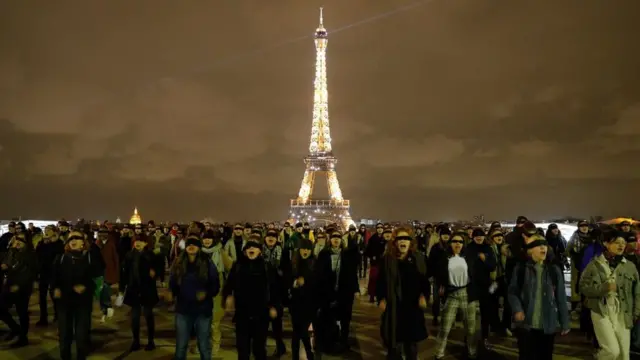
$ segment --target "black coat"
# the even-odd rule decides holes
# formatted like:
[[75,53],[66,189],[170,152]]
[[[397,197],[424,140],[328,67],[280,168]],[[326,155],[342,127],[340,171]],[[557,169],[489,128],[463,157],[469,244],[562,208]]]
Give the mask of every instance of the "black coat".
[[[131,306],[139,306],[152,307],[156,305],[159,301],[155,278],[152,278],[150,272],[154,269],[155,257],[152,251],[144,249],[141,253],[137,253],[137,250],[133,250],[127,254],[120,279],[119,290],[124,293],[124,304]],[[138,269],[135,268],[135,256],[139,256]],[[136,277],[135,271],[138,272]]]
[[[381,336],[386,346],[390,346],[389,334],[393,331],[395,335],[394,344],[407,342],[411,343],[420,342],[428,337],[423,309],[419,307],[420,295],[428,301],[430,293],[430,285],[425,269],[420,270],[417,261],[427,261],[423,258],[418,260],[416,256],[424,256],[411,254],[404,260],[392,260],[388,259],[380,270],[378,277],[376,289],[378,300],[383,300],[387,303],[387,307],[382,317],[381,328]],[[397,264],[397,279],[388,279],[389,268],[391,260]],[[389,286],[396,287],[400,284],[399,295],[394,299],[387,299]],[[395,315],[395,329],[391,329],[392,323],[390,317]],[[392,311],[394,313],[386,313]]]
[[[342,299],[351,297],[360,291],[357,272],[359,255],[357,247],[350,247],[342,250],[341,255],[341,262],[338,280],[332,268],[331,251],[329,248],[325,248],[319,253],[316,266],[318,293],[318,300],[322,306],[326,306],[335,301]],[[335,290],[336,280],[339,288]]]
[[291,291],[290,310],[294,321],[312,321],[318,309],[318,292],[315,265],[316,260],[311,257],[305,260],[298,258],[298,262],[295,270],[290,278],[291,286],[296,279],[300,277],[304,278],[304,285],[295,288],[291,287]]
[[273,307],[277,309],[282,306],[282,288],[280,283],[278,283],[279,278],[277,270],[268,265],[262,257],[252,260],[242,256],[233,266],[225,283],[223,290],[223,302],[229,296],[233,295],[235,303],[236,315],[236,319],[243,319],[256,317],[267,319],[269,313],[269,309]]
[[[96,262],[92,255],[87,250],[79,254],[69,253],[65,253],[61,255],[54,260],[53,267],[52,281],[50,287],[61,291],[61,298],[57,300],[57,303],[70,309],[80,306],[84,307],[92,305],[96,286],[93,279],[101,275],[100,264]],[[80,294],[76,293],[73,288],[77,285],[84,285],[85,291]]]

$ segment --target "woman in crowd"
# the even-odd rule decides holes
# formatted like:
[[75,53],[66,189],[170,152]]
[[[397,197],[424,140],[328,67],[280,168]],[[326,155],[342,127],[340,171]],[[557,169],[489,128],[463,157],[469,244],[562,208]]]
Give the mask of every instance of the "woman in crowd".
[[597,354],[597,359],[619,359],[626,360],[630,358],[630,330],[640,317],[640,288],[638,272],[635,265],[623,257],[627,242],[625,236],[619,232],[611,232],[604,235],[604,252],[588,264],[583,272],[579,283],[581,292],[586,298],[587,306],[590,310],[595,333],[600,349]]
[[89,339],[91,328],[91,314],[96,284],[93,279],[101,275],[102,271],[100,262],[92,258],[90,250],[91,245],[82,233],[75,231],[70,231],[66,239],[65,252],[54,263],[51,287],[54,289],[54,297],[57,302],[60,355],[62,360],[71,360],[71,345],[75,337],[78,360],[86,360],[89,350]]
[[[298,360],[300,351],[300,341],[303,344],[306,354],[308,360],[314,360],[314,355],[311,344],[308,330],[317,313],[316,274],[314,273],[315,267],[315,258],[312,251],[314,244],[310,241],[305,239],[300,242],[298,251],[294,256],[292,270],[293,284],[291,292],[291,297],[290,312],[293,331],[291,343],[292,356],[293,360]],[[323,236],[325,234],[318,234],[317,239]]]
[[516,265],[508,290],[509,303],[513,312],[513,319],[517,328],[518,347],[520,360],[552,360],[556,333],[559,332],[564,335],[569,332],[570,326],[569,314],[563,274],[559,267],[548,258],[548,244],[545,238],[538,234],[531,234],[525,233],[524,249],[527,255],[527,261]]
[[[14,348],[21,347],[28,345],[29,315],[28,309],[29,305],[29,301],[37,274],[37,261],[32,241],[27,232],[23,231],[15,235],[10,241],[9,250],[1,265],[4,275],[0,297],[0,321],[2,321],[9,327],[10,332],[5,340],[13,340],[16,336],[19,340],[10,346]],[[18,316],[19,324],[16,323],[9,311],[14,305]]]
[[379,306],[382,311],[381,335],[387,350],[387,360],[418,360],[417,344],[428,337],[425,325],[424,312],[430,292],[430,284],[427,277],[426,260],[424,255],[417,250],[417,243],[411,236],[409,230],[400,227],[395,233],[393,239],[387,247],[387,251],[384,256],[376,287]]
[[[343,248],[342,234],[334,229],[330,234],[329,245],[319,254],[317,262],[318,280],[318,290],[321,315],[317,326],[314,326],[316,337],[316,353],[335,350],[342,352],[346,351],[350,348],[349,341],[349,336],[353,305],[355,294],[359,292],[359,286],[357,274],[358,260],[358,247]],[[338,332],[335,327],[336,321],[340,323]]]
[[437,339],[436,359],[442,359],[445,355],[445,350],[449,333],[455,321],[458,310],[462,311],[463,322],[465,327],[467,351],[469,359],[475,359],[477,354],[476,319],[479,306],[476,290],[475,278],[471,276],[472,264],[475,259],[469,259],[463,251],[466,236],[465,232],[455,232],[449,240],[448,256],[439,263],[435,273],[438,278],[437,283],[441,285],[438,290],[445,299],[441,325]]
[[[231,257],[224,251],[220,233],[209,230],[203,235],[201,252],[204,256],[210,258],[215,266],[218,273],[218,279],[222,288],[226,279],[233,264]],[[225,313],[221,291],[214,297],[214,304],[212,326],[213,355],[218,354],[220,350],[222,333],[221,328],[221,322]]]
[[211,338],[213,299],[218,294],[220,287],[219,276],[214,264],[210,259],[200,254],[202,244],[200,238],[195,235],[191,235],[185,239],[185,251],[173,262],[169,286],[170,290],[169,300],[175,299],[176,303],[175,312],[176,341],[175,360],[185,360],[189,341],[193,329],[195,329],[196,338],[201,360],[208,360],[212,359]]
[[154,335],[155,333],[155,321],[153,311],[159,300],[156,284],[156,271],[154,267],[156,263],[156,256],[151,249],[148,243],[148,237],[142,233],[134,234],[133,245],[133,250],[127,254],[123,268],[122,275],[119,286],[120,293],[124,295],[124,304],[131,306],[131,327],[133,339],[130,351],[136,351],[140,349],[140,318],[143,314],[146,322],[148,338],[147,344],[145,350],[150,351],[155,349]]
[[[49,322],[48,305],[48,299],[50,296],[53,300],[53,290],[50,285],[52,280],[52,271],[55,259],[59,257],[64,251],[65,245],[58,235],[57,227],[50,225],[45,228],[43,239],[36,245],[37,263],[39,271],[39,281],[38,288],[39,296],[40,318],[35,326],[48,326]],[[56,301],[51,301],[53,302],[54,315],[53,322],[57,321]]]
[[[269,291],[279,293],[275,296],[284,299],[290,288],[290,284],[285,284],[284,275],[281,266],[281,261],[283,253],[282,247],[277,242],[278,232],[275,230],[267,230],[264,238],[264,242],[262,250],[262,255],[270,271],[275,274],[274,283]],[[273,337],[276,342],[276,349],[273,357],[280,357],[286,353],[286,348],[283,339],[283,303],[280,303],[276,309],[278,313],[277,317],[270,320]]]
[[281,303],[278,293],[271,290],[276,284],[276,274],[274,269],[267,265],[261,254],[262,248],[259,235],[251,235],[245,243],[242,255],[238,259],[231,270],[223,291],[223,296],[227,310],[235,309],[236,347],[239,360],[249,360],[252,353],[255,360],[263,360],[267,359],[266,348],[267,330],[271,319],[275,319],[278,315],[277,309]]

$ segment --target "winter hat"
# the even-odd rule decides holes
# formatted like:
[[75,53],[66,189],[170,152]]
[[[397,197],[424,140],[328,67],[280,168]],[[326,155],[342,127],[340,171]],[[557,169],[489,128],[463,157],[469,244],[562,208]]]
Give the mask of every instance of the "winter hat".
[[300,222],[296,223],[295,226],[296,230],[298,228],[302,228],[303,226],[304,225]]
[[486,235],[483,229],[479,228],[474,228],[472,232],[472,236],[473,238],[478,237],[482,237],[486,236]]
[[313,244],[310,240],[306,239],[302,239],[299,244],[299,249],[313,250]]
[[521,216],[518,216],[516,220],[516,224],[520,224],[525,223],[529,220],[528,219],[526,216],[519,215]]
[[242,249],[243,252],[249,249],[253,248],[260,249],[261,251],[262,247],[261,244],[258,242],[252,240],[248,240],[250,241],[247,241]]
[[267,231],[265,237],[273,237],[277,238],[278,236],[278,232],[276,230],[272,229]]
[[185,241],[185,248],[191,245],[201,248],[203,246],[199,237],[194,235],[190,235]]
[[450,229],[446,227],[442,228],[441,229],[439,232],[440,236],[447,235],[451,236],[452,234],[452,233]]
[[538,233],[537,226],[536,228],[535,224],[530,221],[526,221],[522,227],[523,231],[526,235],[534,235]]
[[558,225],[554,223],[553,223],[549,225],[547,230],[551,230],[558,229]]

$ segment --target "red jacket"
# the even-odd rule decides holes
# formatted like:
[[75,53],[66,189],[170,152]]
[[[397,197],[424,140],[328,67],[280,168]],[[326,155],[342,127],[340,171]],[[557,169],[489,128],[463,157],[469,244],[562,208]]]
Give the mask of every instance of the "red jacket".
[[96,240],[96,244],[100,249],[103,260],[105,266],[104,277],[104,281],[109,284],[119,284],[119,275],[120,273],[118,253],[116,245],[117,238],[110,233],[107,240],[106,244],[99,240]]

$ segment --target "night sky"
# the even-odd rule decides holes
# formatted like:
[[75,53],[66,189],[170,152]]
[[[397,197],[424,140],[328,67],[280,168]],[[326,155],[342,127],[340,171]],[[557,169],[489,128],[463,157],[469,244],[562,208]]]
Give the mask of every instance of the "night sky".
[[315,53],[312,35],[318,24],[318,6],[325,7],[325,26],[329,32],[328,61],[329,108],[334,152],[338,159],[338,175],[344,196],[351,201],[353,218],[452,220],[485,213],[488,218],[512,219],[521,214],[540,219],[569,215],[638,216],[640,193],[640,46],[640,0],[526,1],[480,0],[386,1],[358,0],[198,1],[1,1],[0,6],[0,187],[0,218],[128,218],[136,204],[145,220],[186,220],[207,217],[222,220],[280,220],[286,217],[290,198],[296,197],[304,169],[311,123]]

